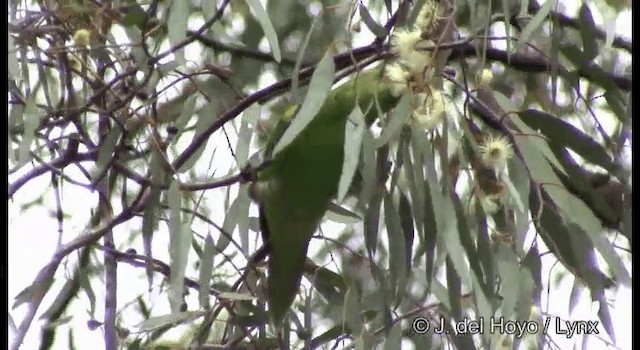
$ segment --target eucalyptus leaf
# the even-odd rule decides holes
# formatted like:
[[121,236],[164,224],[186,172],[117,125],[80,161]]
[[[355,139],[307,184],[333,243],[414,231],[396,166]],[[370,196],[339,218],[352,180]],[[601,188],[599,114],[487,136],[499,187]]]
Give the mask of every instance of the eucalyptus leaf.
[[359,334],[363,329],[363,322],[360,315],[361,314],[360,301],[359,296],[355,288],[350,287],[345,294],[344,298],[343,319],[346,325],[350,330],[352,334]]
[[122,134],[122,130],[118,127],[113,127],[110,131],[103,143],[99,147],[98,153],[97,166],[92,173],[92,182],[99,181],[104,175],[107,169],[114,158],[114,153],[118,142]]
[[[187,28],[191,2],[190,1],[172,0],[167,22],[171,24],[167,26],[168,30],[168,35],[170,43],[174,47],[186,39],[187,33]],[[173,51],[174,58],[182,67],[186,64],[184,47]]]
[[496,258],[498,270],[501,278],[502,287],[501,290],[501,294],[503,298],[501,307],[502,309],[502,315],[505,319],[512,320],[515,312],[515,307],[518,300],[518,288],[514,288],[520,284],[520,278],[519,263],[516,255],[510,248],[503,243],[499,242],[496,246]]
[[541,6],[537,13],[533,16],[529,22],[523,29],[518,40],[518,48],[520,48],[527,44],[533,33],[541,27],[543,22],[547,19],[548,16],[556,2],[555,0],[546,0]]
[[261,26],[270,45],[274,58],[277,63],[280,63],[281,59],[281,52],[279,44],[277,35],[270,19],[262,4],[259,0],[246,0],[247,3],[252,10],[254,14],[258,20]]
[[360,16],[366,25],[376,37],[380,38],[384,38],[387,36],[387,32],[385,28],[374,20],[366,6],[361,3],[359,6],[359,12]]
[[135,327],[142,332],[146,332],[154,330],[167,325],[173,325],[178,324],[192,320],[203,315],[204,311],[189,311],[185,312],[178,312],[160,316],[152,317],[142,322]]
[[214,243],[211,235],[207,234],[204,244],[204,249],[200,263],[198,299],[200,307],[204,309],[209,308],[209,298],[210,286],[213,269],[213,259],[215,254]]
[[171,273],[170,278],[170,284],[169,299],[171,306],[172,312],[179,312],[183,301],[184,284],[185,272],[187,264],[188,255],[191,245],[192,236],[190,227],[188,223],[183,224],[181,216],[182,196],[177,182],[173,180],[167,193],[170,213],[169,222],[170,244],[169,248]]
[[598,53],[598,49],[597,38],[598,38],[597,27],[594,21],[593,16],[587,2],[581,4],[579,14],[579,18],[580,32],[582,40],[583,49],[585,54],[585,59],[592,60],[597,57]]
[[366,125],[363,114],[358,105],[356,105],[346,120],[344,150],[344,156],[341,175],[339,180],[337,200],[338,203],[342,202],[346,196],[358,166],[362,141],[365,128]]
[[389,279],[390,289],[398,303],[404,295],[404,287],[406,280],[406,275],[407,271],[405,250],[405,237],[396,205],[393,200],[391,194],[385,192],[384,201],[384,214],[389,246]]
[[292,142],[298,135],[313,119],[318,113],[327,97],[333,83],[335,67],[333,59],[330,55],[325,55],[316,68],[313,73],[305,99],[300,109],[274,148],[273,157]]
[[35,101],[32,97],[27,100],[23,115],[24,132],[18,148],[18,162],[15,167],[17,169],[21,167],[31,160],[30,150],[31,146],[35,139],[35,133],[39,124],[39,119],[36,113],[37,109]]
[[291,93],[293,102],[301,105],[302,101],[299,95],[298,87],[299,79],[299,71],[303,60],[307,51],[308,44],[316,24],[320,19],[320,17],[316,17],[312,23],[303,42],[300,48],[299,48],[295,63],[291,76]]
[[379,137],[375,141],[376,148],[381,147],[389,142],[401,129],[409,119],[412,109],[412,97],[409,93],[405,93],[391,113]]

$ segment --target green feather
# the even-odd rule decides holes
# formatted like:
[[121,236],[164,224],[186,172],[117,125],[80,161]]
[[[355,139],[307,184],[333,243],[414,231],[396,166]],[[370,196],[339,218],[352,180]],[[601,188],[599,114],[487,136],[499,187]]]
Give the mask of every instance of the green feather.
[[331,200],[337,193],[344,155],[344,143],[346,119],[355,106],[356,100],[363,111],[370,111],[365,115],[368,125],[376,119],[378,112],[375,102],[376,95],[381,111],[386,112],[394,106],[398,99],[392,96],[381,80],[382,67],[360,74],[347,83],[332,91],[316,116],[292,142],[276,155],[269,167],[259,174],[259,180],[267,183],[266,190],[260,200],[267,227],[263,227],[268,233],[271,251],[268,267],[268,302],[272,323],[279,328],[297,293],[303,272],[309,241],[319,225]]

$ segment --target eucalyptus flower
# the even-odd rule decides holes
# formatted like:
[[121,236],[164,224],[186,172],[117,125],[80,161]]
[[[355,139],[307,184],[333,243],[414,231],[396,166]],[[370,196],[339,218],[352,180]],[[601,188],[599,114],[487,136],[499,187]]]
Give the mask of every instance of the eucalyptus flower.
[[405,60],[410,54],[410,53],[415,51],[415,47],[422,39],[420,30],[399,29],[395,31],[392,37],[391,42],[394,51],[399,55],[401,59]]
[[90,41],[90,31],[86,29],[79,29],[74,33],[73,38],[75,44],[80,47],[85,47],[89,45]]
[[437,25],[437,21],[441,16],[441,8],[437,2],[433,0],[426,0],[416,19],[416,24],[422,31],[427,32],[431,31]]
[[419,93],[416,97],[417,106],[414,110],[412,116],[415,122],[426,131],[432,130],[441,123],[445,116],[444,103],[442,95],[439,90],[432,90],[430,94],[424,93]]
[[514,152],[512,145],[504,136],[489,136],[480,147],[481,156],[484,163],[488,166],[496,169],[500,169],[504,167],[509,159],[513,156]]
[[409,83],[411,78],[410,74],[404,67],[397,63],[393,63],[386,66],[384,71],[384,75],[389,86],[390,91],[393,96],[399,96],[409,87]]

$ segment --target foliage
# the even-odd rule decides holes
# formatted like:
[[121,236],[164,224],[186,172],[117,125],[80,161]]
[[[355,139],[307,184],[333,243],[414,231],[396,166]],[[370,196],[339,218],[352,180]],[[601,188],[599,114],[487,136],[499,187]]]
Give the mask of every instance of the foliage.
[[[551,255],[575,278],[570,304],[574,306],[582,288],[598,303],[603,342],[616,342],[607,300],[615,288],[630,285],[631,207],[630,167],[631,119],[630,41],[596,25],[595,17],[613,18],[630,7],[630,1],[599,1],[580,5],[574,15],[554,1],[362,1],[155,1],[67,1],[9,2],[9,204],[25,213],[52,200],[60,242],[51,259],[15,300],[13,307],[29,309],[15,328],[13,349],[20,347],[37,314],[44,320],[41,349],[67,340],[70,348],[82,329],[70,328],[68,341],[60,332],[75,314],[74,303],[88,311],[88,330],[101,329],[106,349],[195,348],[375,347],[398,348],[411,344],[416,348],[517,348],[519,343],[542,348],[554,341],[547,333],[521,337],[492,334],[422,334],[415,331],[415,320],[427,320],[433,329],[442,319],[451,332],[452,322],[500,317],[513,321],[540,321],[549,314],[542,301],[549,282],[542,272],[542,256]],[[270,153],[287,152],[287,146],[307,137],[329,115],[341,128],[320,136],[340,143],[339,177],[327,170],[332,197],[319,230],[315,222],[306,261],[295,266],[305,275],[280,333],[269,322],[267,273],[263,260],[270,253],[256,199],[255,179],[270,171]],[[390,87],[390,72],[359,90],[355,76],[394,65],[406,85]],[[295,182],[300,193],[325,173],[316,163]],[[70,232],[66,223],[91,205],[84,232]],[[367,96],[370,103],[354,108],[362,90],[385,95],[391,89],[395,103]],[[47,184],[34,203],[22,204],[41,180]],[[416,27],[422,33],[416,45],[400,47]],[[81,208],[69,205],[70,196],[95,200]],[[123,289],[136,294],[132,303],[117,297]],[[136,276],[119,274],[125,265],[133,266]],[[415,57],[431,62],[415,68]],[[35,243],[44,232],[28,232]],[[283,190],[271,202],[291,194]],[[159,290],[162,303],[151,296]]]

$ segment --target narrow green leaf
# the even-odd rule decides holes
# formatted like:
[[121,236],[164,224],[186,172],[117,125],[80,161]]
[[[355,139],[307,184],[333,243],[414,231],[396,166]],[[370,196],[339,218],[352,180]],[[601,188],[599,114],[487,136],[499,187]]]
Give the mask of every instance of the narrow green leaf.
[[572,290],[570,295],[569,304],[568,308],[569,314],[572,314],[575,307],[580,300],[582,292],[584,288],[583,284],[581,283],[579,279],[574,279]]
[[501,307],[502,315],[505,319],[513,320],[512,316],[514,315],[516,303],[518,299],[518,288],[514,287],[519,285],[520,276],[519,265],[517,257],[513,251],[508,246],[501,242],[496,245],[496,253],[495,253],[498,269],[501,279],[502,286],[501,290],[501,294],[503,298]]
[[616,18],[614,17],[609,19],[605,19],[604,30],[605,28],[605,40],[603,50],[606,51],[611,50],[612,48],[616,33]]
[[391,113],[379,137],[375,141],[376,148],[379,148],[388,143],[390,139],[397,135],[400,131],[402,127],[408,121],[411,114],[412,104],[412,97],[410,93],[405,93]]
[[15,44],[14,40],[9,31],[8,32],[8,56],[7,60],[8,64],[8,71],[10,79],[11,79],[17,82],[21,80],[21,76],[20,67],[17,56],[16,44]]
[[357,292],[355,288],[350,287],[345,294],[344,300],[343,315],[343,319],[346,325],[352,334],[359,334],[363,329],[363,322],[361,318],[361,310],[359,297]]
[[312,274],[304,274],[310,280],[314,287],[327,302],[328,305],[342,306],[345,297],[346,287],[344,280],[342,276],[326,268],[318,266]]
[[[471,276],[472,286],[472,290],[475,297],[476,307],[478,314],[482,319],[487,320],[491,318],[495,313],[490,301],[487,297],[483,290],[483,286],[482,282],[478,280],[476,276],[472,274]],[[487,332],[483,335],[487,341],[491,333],[492,332]]]
[[[197,94],[193,94],[188,97],[181,106],[181,110],[180,114],[176,120],[174,125],[178,131],[178,135],[182,135],[184,131],[190,120],[194,117],[194,113],[197,99],[198,95]],[[180,137],[175,137],[172,143],[175,144]]]
[[455,268],[463,283],[468,283],[469,279],[469,270],[465,258],[465,252],[460,240],[460,237],[457,231],[457,221],[454,207],[450,197],[441,195],[437,180],[437,174],[433,163],[433,159],[427,157],[426,166],[427,170],[426,177],[430,190],[430,195],[432,202],[432,207],[435,215],[437,228],[437,241],[438,247],[443,247],[447,252],[452,261]]
[[616,167],[608,153],[603,147],[590,136],[586,134],[577,128],[561,119],[540,111],[530,109],[519,113],[521,120],[525,122],[531,129],[538,130],[549,139],[549,144],[554,145],[568,147],[589,162],[600,166],[609,171],[613,171]]
[[[406,22],[407,25],[411,25],[415,24],[417,17],[425,2],[425,0],[414,0],[410,9],[408,12],[408,14]],[[388,8],[389,14],[392,14],[391,8],[389,6]],[[391,0],[385,0],[385,2],[391,3]]]
[[113,127],[110,131],[103,143],[99,148],[97,161],[95,170],[92,173],[92,181],[97,181],[103,176],[109,165],[114,158],[114,152],[118,142],[122,133],[121,129],[118,127]]
[[339,203],[343,201],[348,191],[356,171],[360,157],[361,144],[366,124],[364,119],[364,115],[357,103],[346,121],[344,148],[344,156],[342,168],[342,172],[340,178],[338,188],[337,202]]
[[273,157],[292,142],[298,135],[313,119],[318,113],[327,97],[333,83],[335,67],[333,57],[329,55],[325,55],[313,73],[305,99],[300,109],[276,145],[273,151]]
[[312,340],[309,347],[313,349],[318,348],[323,348],[322,346],[327,343],[333,341],[337,339],[344,334],[344,329],[343,325],[337,325],[330,328],[326,331],[314,338]]
[[134,26],[142,30],[144,24],[148,20],[148,16],[144,9],[139,3],[131,1],[127,3],[126,12],[122,18],[121,23],[126,26]]
[[[213,123],[217,119],[210,114],[201,112],[197,117],[196,121],[195,130],[191,143]],[[183,173],[187,171],[192,169],[195,165],[204,151],[209,141],[205,142],[193,152],[180,168],[176,170],[180,173]],[[203,107],[203,111],[208,110],[213,106],[208,106],[204,108]]]
[[[511,117],[511,121],[521,130],[522,134],[515,136],[516,141],[519,145],[526,142],[530,147],[534,148],[536,153],[542,154],[546,159],[545,164],[550,163],[560,172],[566,174],[566,172],[564,168],[557,158],[554,152],[550,149],[549,145],[541,135],[532,129],[519,118],[519,116],[513,115]],[[559,181],[554,172],[553,180]]]
[[579,13],[579,18],[580,32],[582,39],[583,48],[585,55],[585,60],[592,60],[597,57],[598,53],[598,45],[597,43],[598,39],[597,31],[597,27],[595,23],[590,9],[586,2],[581,5]]
[[170,213],[169,222],[170,244],[169,248],[171,273],[170,278],[170,288],[169,299],[171,306],[172,312],[179,312],[183,300],[185,270],[187,263],[188,254],[191,244],[192,235],[188,223],[183,225],[181,219],[181,214],[182,196],[177,182],[173,181],[170,186],[167,194]]
[[365,208],[372,198],[374,191],[377,173],[376,168],[377,164],[376,162],[375,141],[368,128],[365,129],[362,141],[362,159],[360,171],[361,179],[361,188],[359,196],[358,205],[359,208]]
[[248,294],[237,293],[233,292],[223,292],[218,295],[219,300],[220,299],[224,299],[240,301],[244,300],[245,301],[251,301],[256,300],[256,297]]
[[516,200],[517,208],[515,211],[515,224],[517,244],[517,250],[518,254],[524,254],[524,245],[527,232],[530,226],[529,205],[528,197],[531,190],[530,187],[531,182],[527,170],[522,162],[519,158],[515,157],[508,162],[509,174],[509,181],[506,182],[512,197]]
[[24,132],[22,136],[22,139],[18,147],[18,163],[15,168],[19,168],[31,160],[30,149],[35,137],[35,132],[39,123],[39,119],[37,115],[37,109],[35,101],[33,98],[27,98],[26,105],[23,114]]
[[379,38],[383,38],[387,36],[387,32],[385,28],[374,20],[366,6],[361,3],[359,6],[359,13],[361,17],[365,24],[374,35]]
[[542,268],[541,264],[540,255],[537,244],[534,244],[529,250],[521,261],[522,266],[527,268],[531,274],[533,285],[533,303],[537,304],[541,301],[542,281]]
[[321,17],[316,17],[312,22],[309,30],[301,46],[298,50],[298,54],[296,60],[293,70],[291,74],[291,91],[292,101],[297,104],[301,104],[302,100],[299,94],[298,90],[299,76],[298,78],[300,68],[305,55],[310,38],[313,31],[317,22],[319,21]]
[[557,186],[548,186],[546,188],[549,195],[560,209],[565,219],[575,224],[588,234],[596,248],[601,254],[618,279],[618,282],[624,285],[629,285],[631,281],[628,273],[621,260],[619,255],[615,253],[611,244],[602,233],[603,229],[601,222],[595,216],[591,210],[580,200],[565,189]]
[[383,350],[394,350],[401,349],[402,333],[402,327],[400,322],[396,322],[393,326],[389,332],[384,339],[384,345]]
[[480,267],[482,267],[483,275],[477,276],[478,279],[482,278],[484,279],[478,281],[488,295],[493,299],[495,292],[495,283],[496,275],[494,267],[495,264],[494,253],[488,231],[487,217],[483,210],[481,203],[476,200],[475,216],[477,224],[476,226],[477,232],[477,258],[480,263]]
[[221,234],[216,246],[215,250],[218,252],[223,252],[228,246],[230,242],[229,235],[232,235],[239,222],[240,217],[244,211],[245,203],[243,203],[244,199],[239,194],[229,207],[226,214],[223,222],[222,229],[225,234]]
[[560,52],[580,70],[584,73],[586,80],[587,78],[590,82],[601,86],[606,91],[613,93],[614,91],[619,94],[620,90],[618,86],[613,80],[610,74],[602,69],[603,68],[587,59],[585,53],[578,47],[574,44],[563,44],[560,49]]
[[395,204],[391,195],[387,192],[384,197],[384,213],[386,229],[388,235],[389,253],[389,285],[391,292],[397,298],[393,298],[399,303],[404,295],[404,283],[406,276],[407,266],[405,266],[406,257],[405,256],[405,238],[403,233],[399,215]]
[[272,23],[267,13],[259,0],[246,0],[249,6],[258,20],[270,45],[274,58],[277,63],[280,63],[281,59],[281,53],[279,45],[278,38]]
[[518,288],[518,292],[516,306],[516,321],[520,322],[527,321],[531,320],[531,310],[533,303],[534,283],[530,271],[524,269],[520,269],[519,272]]
[[246,164],[248,159],[251,142],[254,131],[252,127],[258,121],[260,114],[260,105],[256,103],[247,108],[242,115],[241,125],[238,134],[238,138],[236,146],[236,160],[239,168],[243,168]]
[[195,319],[199,317],[205,313],[202,311],[188,311],[186,312],[178,312],[170,314],[160,316],[152,317],[142,322],[135,327],[140,332],[145,332],[152,331],[164,326],[171,325],[175,325]]
[[371,258],[376,253],[377,249],[378,240],[378,236],[380,217],[380,213],[382,202],[382,193],[377,193],[370,203],[365,214],[364,223],[363,221],[365,236],[365,245]]
[[244,253],[248,255],[249,249],[249,238],[248,234],[249,228],[249,213],[251,202],[249,195],[249,184],[241,184],[238,194],[238,200],[240,200],[238,211],[238,228],[241,245]]
[[352,211],[345,208],[332,202],[330,202],[327,210],[326,217],[330,220],[338,223],[349,224],[354,224],[359,222],[363,220],[363,218],[357,214]]
[[[174,46],[186,39],[187,33],[188,19],[190,10],[191,2],[187,1],[173,0],[171,6],[167,20],[166,22],[171,24],[167,26],[169,41],[173,47]],[[182,66],[186,64],[184,47],[173,52],[176,61]]]
[[408,277],[411,271],[413,246],[414,238],[415,234],[414,229],[413,212],[411,204],[405,194],[399,191],[400,198],[399,205],[399,215],[402,231],[404,235],[404,245],[405,267],[406,273]]
[[12,310],[25,303],[29,303],[33,300],[39,299],[47,293],[51,286],[55,278],[40,279],[39,277],[44,275],[45,269],[48,267],[46,266],[42,269],[41,269],[33,283],[18,293],[14,300],[14,304],[12,306]]
[[81,272],[77,274],[78,278],[78,282],[81,288],[85,293],[86,296],[89,301],[89,308],[92,316],[94,315],[96,307],[96,296],[94,291],[91,285],[91,281],[89,279],[90,276],[86,273]]
[[[24,130],[24,119],[25,105],[17,105],[9,106],[8,129],[14,131],[12,130],[20,131]],[[10,152],[10,157],[17,158],[16,152]],[[9,138],[9,144],[12,145],[13,141]]]
[[[511,32],[513,27],[505,22],[505,34],[507,38],[506,43],[506,52],[510,54],[515,52],[513,45],[513,41]],[[505,19],[511,18],[512,14],[511,15],[510,0],[502,0],[501,2],[503,15]]]
[[609,308],[607,301],[603,294],[599,299],[599,305],[598,316],[608,334],[613,342],[614,343],[616,342],[615,331],[611,319]]
[[418,149],[416,138],[420,138],[424,135],[417,130],[417,126],[412,126],[410,145],[404,149],[405,153],[405,173],[410,185],[411,192],[410,195],[413,206],[414,221],[416,226],[421,244],[425,244],[424,235],[424,213],[425,201],[424,178],[424,174],[423,155],[422,150]]
[[447,288],[449,297],[451,313],[451,317],[458,321],[462,320],[461,290],[461,282],[459,277],[456,272],[450,254],[446,259],[446,274]]
[[[551,22],[551,33],[550,58],[550,62],[559,62],[559,50],[560,44],[563,34],[563,27],[561,26],[557,17],[554,17]],[[551,80],[551,100],[555,106],[557,104],[558,76],[559,65],[552,65],[550,70]]]
[[535,31],[542,26],[542,24],[547,18],[551,10],[556,2],[555,0],[548,0],[543,3],[538,11],[529,22],[522,31],[518,40],[518,48],[520,48],[527,44],[530,38]]
[[215,253],[213,240],[210,234],[207,234],[204,244],[204,249],[200,263],[199,280],[199,304],[202,309],[207,309],[209,306],[209,297],[210,287],[213,269],[213,260]]
[[[542,204],[535,191],[532,191],[530,198],[530,206],[535,225],[540,236],[546,245],[554,254],[563,265],[574,275],[580,277],[583,282],[587,283],[592,291],[598,293],[602,291],[604,281],[605,277],[596,265],[595,257],[591,240],[585,238],[585,234],[580,235],[579,227],[572,224],[572,230],[568,227],[558,213],[556,208],[551,208],[545,203],[550,201],[549,197],[544,195],[545,206],[541,207]],[[536,271],[531,271],[539,286],[541,275]],[[540,259],[537,258],[531,262],[535,262],[535,268],[539,269],[540,263],[535,261]]]
[[445,288],[442,284],[437,278],[433,277],[431,284],[432,286],[432,291],[437,300],[439,300],[445,308],[447,310],[451,310],[451,303],[447,288]]
[[619,120],[624,123],[630,123],[632,115],[630,107],[631,103],[631,93],[627,93],[628,99],[626,106],[621,95],[618,90],[609,90],[604,92],[604,96],[610,109],[611,109]]
[[[143,248],[145,256],[150,259],[152,258],[152,250],[153,234],[158,225],[159,219],[158,210],[160,203],[161,190],[157,187],[151,187],[148,202],[145,206],[143,215],[142,230]],[[148,288],[152,287],[154,275],[153,264],[151,260],[147,260],[145,270],[148,283]],[[161,167],[159,172],[163,173]],[[152,167],[153,165],[153,157],[152,159]],[[151,178],[155,180],[153,176]]]
[[202,13],[207,20],[212,17],[216,14],[218,10],[216,6],[217,2],[213,1],[202,1],[201,4]]
[[16,334],[18,331],[14,320],[10,313],[8,313],[8,324],[10,332],[12,332],[12,334]]

